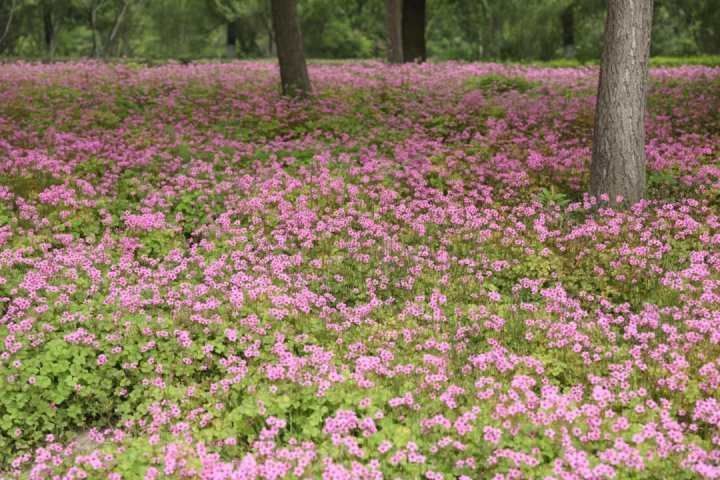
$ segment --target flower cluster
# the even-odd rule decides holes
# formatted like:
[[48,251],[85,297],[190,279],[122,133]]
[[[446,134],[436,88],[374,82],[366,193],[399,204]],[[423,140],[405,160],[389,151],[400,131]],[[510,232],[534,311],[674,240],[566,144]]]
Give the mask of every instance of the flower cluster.
[[220,479],[491,479],[720,478],[720,70],[700,67],[652,70],[647,119],[648,198],[625,211],[605,208],[586,193],[597,69],[548,69],[490,64],[434,64],[391,66],[376,62],[310,65],[316,91],[313,99],[293,100],[278,95],[276,67],[263,61],[146,67],[82,62],[70,64],[3,64],[0,76],[0,478]]

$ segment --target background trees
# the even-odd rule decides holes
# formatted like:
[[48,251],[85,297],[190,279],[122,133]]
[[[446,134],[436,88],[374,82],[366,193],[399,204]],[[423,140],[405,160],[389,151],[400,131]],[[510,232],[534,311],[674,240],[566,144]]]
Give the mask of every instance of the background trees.
[[[425,51],[427,56],[442,60],[544,60],[573,55],[581,61],[599,59],[607,1],[600,0],[406,0],[299,0],[298,11],[306,55],[313,58],[387,58],[386,2],[410,6],[419,12],[425,4]],[[218,58],[232,56],[243,58],[273,57],[276,53],[270,14],[270,0],[1,0],[0,5],[0,54],[28,57],[67,56],[124,56],[146,58]],[[657,0],[653,25],[652,55],[720,54],[720,0]],[[421,50],[408,58],[424,57]]]
[[258,40],[264,36],[268,36],[269,52],[273,49],[274,39],[271,25],[269,4],[262,0],[206,0],[208,6],[211,13],[215,14],[217,20],[225,25],[226,33],[226,40],[225,57],[230,58],[237,58],[241,52],[251,56],[263,56]]
[[8,39],[11,31],[14,31],[13,26],[13,21],[16,20],[16,15],[18,12],[19,4],[18,0],[9,0],[8,2],[4,2],[0,7],[0,53],[2,52],[8,43]]
[[[143,0],[72,0],[64,13],[65,18],[69,17],[76,22],[84,20],[90,32],[91,43],[90,56],[94,57],[111,56],[119,56],[122,51],[122,42],[127,41],[128,27],[127,21],[131,15],[130,10],[140,4]],[[64,17],[55,13],[56,21],[61,22]],[[52,2],[48,1],[45,3],[55,4],[63,2]]]

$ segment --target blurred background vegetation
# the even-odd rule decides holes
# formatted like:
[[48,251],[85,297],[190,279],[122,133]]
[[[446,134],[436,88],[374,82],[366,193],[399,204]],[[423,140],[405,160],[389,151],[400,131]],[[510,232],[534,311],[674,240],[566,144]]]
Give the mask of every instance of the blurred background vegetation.
[[[11,58],[56,59],[79,57],[188,60],[222,58],[269,58],[275,55],[269,0],[0,0],[0,55]],[[569,59],[568,64],[593,61],[599,57],[606,2],[602,0],[427,0],[427,46],[430,57],[437,60],[549,61],[555,59]],[[311,58],[339,59],[362,58],[382,58],[386,57],[385,0],[298,0],[306,54]],[[686,57],[695,55],[697,63],[717,63],[712,55],[720,54],[720,0],[656,0],[652,53],[656,56]]]

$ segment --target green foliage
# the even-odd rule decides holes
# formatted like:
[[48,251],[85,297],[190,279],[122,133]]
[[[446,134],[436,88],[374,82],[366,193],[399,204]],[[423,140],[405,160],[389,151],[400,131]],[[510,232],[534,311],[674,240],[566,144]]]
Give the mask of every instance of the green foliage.
[[648,189],[653,192],[659,189],[668,190],[678,186],[678,181],[677,176],[670,171],[666,170],[661,170],[659,171],[652,171],[648,173],[647,178]]
[[117,128],[120,124],[122,120],[120,117],[111,111],[107,110],[100,109],[95,112],[94,119],[94,124],[99,127],[105,129],[113,129]]
[[0,227],[7,225],[11,222],[14,217],[13,213],[10,209],[9,206],[2,203],[0,203]]
[[17,196],[27,199],[35,198],[41,192],[52,185],[56,185],[62,183],[57,179],[49,175],[32,172],[31,173],[22,175],[0,175],[0,184],[8,188]]
[[[115,400],[114,392],[121,380],[121,372],[110,368],[98,369],[95,363],[95,357],[88,347],[69,344],[59,339],[49,342],[31,356],[18,356],[23,365],[22,375],[15,374],[13,367],[3,366],[0,383],[3,393],[0,403],[0,448],[4,461],[18,449],[40,440],[48,433],[64,433],[98,424],[106,424]],[[22,441],[18,440],[17,430],[23,432]]]
[[524,93],[539,86],[538,82],[530,81],[523,77],[508,77],[496,74],[489,74],[485,75],[469,77],[465,82],[465,88],[468,90],[481,90],[485,92],[497,94],[507,92],[513,90]]
[[171,250],[185,246],[185,240],[179,235],[169,231],[163,230],[154,230],[140,235],[142,245],[138,252],[139,257],[146,256],[157,259],[165,257]]
[[[184,60],[226,57],[227,26],[233,22],[237,31],[237,57],[274,57],[274,51],[269,2],[261,0],[158,0],[150,2],[139,0],[110,0],[99,2],[88,0],[56,0],[51,2],[36,0],[9,0],[0,4],[0,26],[4,27],[12,10],[14,19],[0,44],[0,54],[24,57],[73,57],[91,55],[109,57],[133,57],[147,59],[172,58]],[[583,62],[597,60],[600,54],[606,3],[598,0],[546,0],[531,2],[516,0],[429,0],[427,7],[427,45],[430,56],[437,59],[550,61],[564,57],[562,13],[572,8],[575,58]],[[355,58],[384,57],[386,53],[385,6],[381,0],[302,0],[299,9],[306,53],[313,58]],[[652,55],[681,56],[720,53],[720,36],[716,28],[720,14],[715,0],[667,0],[657,4],[652,36]],[[43,18],[52,18],[53,41],[46,43]],[[717,64],[717,60],[698,57],[697,62]],[[89,20],[94,8],[96,19],[94,26]]]
[[575,58],[560,58],[547,61],[536,61],[530,62],[531,65],[540,67],[551,68],[576,68],[584,65],[596,63],[591,61],[583,61],[579,59]]
[[181,223],[184,235],[189,236],[200,226],[206,223],[207,219],[207,214],[205,208],[205,204],[201,199],[204,195],[198,191],[191,191],[180,195],[172,211],[176,214],[180,214],[182,218]]
[[554,206],[565,207],[571,202],[567,194],[561,191],[559,191],[555,185],[552,185],[548,188],[542,188],[538,196],[539,201],[546,207]]
[[108,167],[107,163],[96,157],[90,157],[89,159],[83,162],[78,164],[75,169],[75,173],[80,177],[93,176],[100,177]]
[[680,172],[676,169],[666,169],[655,171],[649,171],[647,175],[647,184],[648,194],[650,198],[654,198],[668,200],[678,199],[686,197],[693,188],[688,185],[683,183],[680,178]]
[[651,58],[650,61],[651,66],[656,67],[677,67],[685,65],[699,65],[711,67],[716,67],[720,66],[720,55],[691,55],[689,56],[656,56]]
[[375,22],[382,21],[382,17],[378,15],[384,13],[377,9],[373,9],[373,5],[358,1],[338,2],[331,0],[311,0],[304,2],[300,2],[301,25],[307,53],[310,57],[329,58],[365,58],[380,54],[375,45],[381,41],[384,27],[381,22],[379,31]]

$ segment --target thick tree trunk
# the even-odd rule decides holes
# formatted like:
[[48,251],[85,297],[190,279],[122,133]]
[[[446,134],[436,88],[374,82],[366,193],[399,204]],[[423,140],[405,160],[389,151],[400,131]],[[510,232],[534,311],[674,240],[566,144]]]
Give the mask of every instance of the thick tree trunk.
[[402,63],[403,59],[402,44],[402,18],[403,0],[386,0],[386,22],[388,46],[388,61],[391,63]]
[[653,0],[609,0],[606,23],[596,110],[591,170],[591,194],[597,196],[607,195],[611,204],[616,205],[620,204],[629,205],[635,203],[644,197],[646,185],[645,158],[645,131],[644,124],[653,4]]
[[564,56],[567,58],[574,58],[576,50],[575,45],[574,20],[574,12],[573,5],[569,5],[561,14],[561,19],[563,40]]
[[401,28],[402,36],[402,54],[404,62],[425,61],[427,57],[426,52],[425,34],[426,12],[426,0],[404,0],[402,3],[402,24]]
[[236,20],[227,22],[226,50],[226,57],[232,59],[236,58],[237,56],[238,30],[239,22]]
[[310,93],[311,87],[304,54],[302,37],[299,25],[296,0],[271,0],[272,18],[280,70],[282,88],[284,95],[303,96]]

